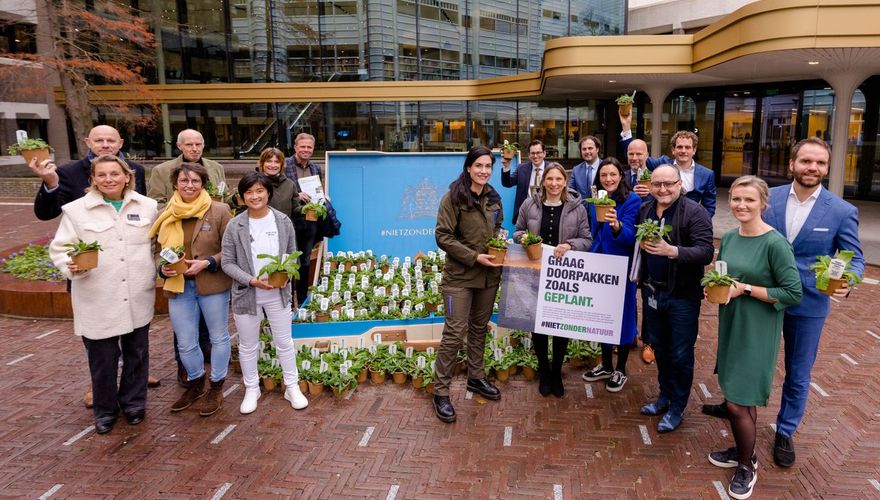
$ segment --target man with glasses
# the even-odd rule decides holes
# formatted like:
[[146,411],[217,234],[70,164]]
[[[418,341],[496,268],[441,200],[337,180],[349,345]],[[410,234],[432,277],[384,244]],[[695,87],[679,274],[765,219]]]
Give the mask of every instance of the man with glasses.
[[542,141],[535,139],[529,143],[528,153],[529,161],[520,163],[513,172],[510,168],[510,160],[502,159],[502,186],[507,187],[516,187],[513,217],[513,223],[516,223],[520,207],[525,199],[532,194],[537,193],[540,189],[542,176],[544,172],[546,151]]
[[593,197],[592,190],[601,160],[599,154],[601,146],[600,140],[596,136],[588,135],[579,141],[579,147],[583,161],[574,167],[569,182],[569,188],[573,189],[580,193],[583,199]]
[[657,429],[661,433],[674,431],[680,426],[692,385],[694,364],[694,348],[698,330],[698,322],[703,292],[700,282],[705,266],[711,262],[714,252],[712,223],[707,211],[696,202],[682,195],[680,171],[671,165],[662,165],[653,170],[650,190],[652,196],[641,205],[638,221],[654,220],[662,226],[672,226],[669,235],[654,242],[642,241],[645,245],[635,260],[633,273],[642,287],[643,318],[642,338],[653,346],[658,370],[659,398],[641,408],[642,415],[661,416]]

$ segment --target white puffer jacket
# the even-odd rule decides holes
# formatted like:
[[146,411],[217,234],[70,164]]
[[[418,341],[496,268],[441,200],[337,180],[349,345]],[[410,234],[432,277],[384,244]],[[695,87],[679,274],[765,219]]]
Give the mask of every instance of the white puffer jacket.
[[[96,190],[63,206],[61,223],[49,248],[50,257],[54,263],[72,282],[72,301],[74,316],[74,331],[76,335],[95,340],[103,339],[128,333],[149,323],[154,313],[156,270],[148,232],[157,215],[157,202],[131,190],[125,194],[122,208],[118,213]],[[102,247],[96,268],[72,276],[66,267],[70,261],[65,243],[76,243],[78,239],[88,242],[97,241]]]

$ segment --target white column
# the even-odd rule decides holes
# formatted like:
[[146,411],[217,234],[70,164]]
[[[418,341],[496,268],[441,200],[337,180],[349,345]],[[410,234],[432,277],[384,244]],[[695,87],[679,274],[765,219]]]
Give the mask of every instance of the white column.
[[845,73],[825,77],[826,81],[832,86],[835,94],[831,132],[832,146],[829,175],[829,191],[839,196],[843,195],[845,180],[845,173],[846,157],[848,146],[848,129],[850,121],[853,96],[855,90],[869,75]]
[[651,125],[651,139],[650,144],[652,157],[658,157],[664,154],[664,144],[662,144],[662,125],[663,105],[665,100],[673,89],[673,87],[666,85],[653,85],[644,89],[651,101],[652,118]]

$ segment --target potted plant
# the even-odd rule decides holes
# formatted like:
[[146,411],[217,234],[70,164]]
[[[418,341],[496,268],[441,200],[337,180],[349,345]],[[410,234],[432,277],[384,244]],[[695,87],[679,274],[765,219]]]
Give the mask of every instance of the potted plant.
[[701,284],[706,290],[707,301],[713,304],[725,304],[729,301],[730,293],[730,287],[734,282],[733,278],[726,273],[717,269],[712,269],[705,273],[701,280]]
[[504,160],[509,160],[513,159],[517,152],[519,152],[519,147],[517,143],[511,143],[507,140],[504,140],[501,148],[502,156]]
[[521,244],[524,248],[528,256],[529,260],[540,260],[542,255],[542,238],[528,230],[527,230],[521,239]]
[[488,254],[494,257],[493,262],[502,264],[505,258],[508,246],[507,241],[500,237],[496,236],[487,240]]
[[70,249],[66,252],[76,266],[82,271],[96,268],[98,264],[98,252],[102,250],[101,246],[97,241],[88,243],[80,239],[75,243],[68,243],[63,246]]
[[[184,273],[188,268],[184,258],[185,249],[184,245],[179,245],[178,247],[166,248],[160,252],[159,266],[165,266],[176,272],[180,275]],[[177,259],[171,260],[174,256]]]
[[32,158],[36,156],[38,165],[45,160],[50,159],[50,152],[54,150],[44,140],[37,138],[27,138],[17,143],[11,144],[7,150],[9,155],[16,155],[21,154],[24,158],[26,163],[30,164]]
[[305,220],[314,222],[319,218],[324,219],[327,215],[327,209],[322,203],[318,202],[309,202],[302,207],[301,211],[305,216]]
[[619,96],[615,100],[619,107],[619,114],[624,117],[630,116],[632,112],[632,108],[634,100],[635,92],[631,95],[625,94]]
[[640,243],[640,247],[644,250],[646,242],[654,243],[666,237],[672,230],[672,225],[665,225],[661,227],[659,223],[652,219],[647,219],[643,222],[635,226],[636,230],[636,238]]
[[844,250],[839,250],[833,258],[826,255],[816,257],[816,262],[811,265],[809,269],[814,271],[816,279],[816,288],[825,294],[831,296],[846,282],[851,286],[862,281],[860,277],[853,271],[850,268],[851,261],[854,255],[854,251]]
[[527,380],[534,380],[536,377],[537,364],[538,360],[536,354],[530,350],[522,350],[519,358],[523,376]]
[[226,197],[226,187],[225,183],[221,182],[220,186],[216,186],[209,180],[205,186],[205,189],[213,200],[220,202],[224,202]]
[[598,197],[594,198],[589,198],[585,200],[586,202],[593,203],[595,207],[597,221],[601,222],[605,220],[605,215],[613,208],[616,206],[616,201],[608,197],[607,191],[603,190],[598,190]]
[[336,398],[339,399],[343,397],[349,390],[357,386],[357,381],[354,375],[347,371],[343,371],[341,367],[338,369],[328,370],[325,384],[331,387]]
[[285,286],[290,278],[299,279],[299,256],[303,253],[299,251],[295,251],[285,256],[275,256],[267,254],[258,254],[257,259],[268,259],[270,262],[262,267],[257,274],[259,276],[268,275],[268,281],[270,285],[276,288],[281,288]]
[[[597,357],[601,352],[600,347],[595,343],[579,340],[571,340],[568,344],[565,360],[569,362],[572,368],[577,368],[583,366],[586,362],[592,366],[593,358]],[[588,363],[586,360],[590,360]]]

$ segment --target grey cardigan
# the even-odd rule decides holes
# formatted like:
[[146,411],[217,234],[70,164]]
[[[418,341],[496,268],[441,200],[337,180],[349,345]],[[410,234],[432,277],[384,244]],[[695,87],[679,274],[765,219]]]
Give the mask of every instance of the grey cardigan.
[[[589,225],[589,216],[582,202],[580,195],[569,189],[570,200],[564,203],[559,228],[559,243],[568,243],[575,251],[587,251],[591,248],[593,240]],[[527,229],[536,235],[540,233],[543,205],[539,194],[535,194],[524,201],[520,208],[513,238],[519,244]]]
[[[234,314],[257,315],[257,310],[255,288],[250,285],[251,279],[255,278],[257,270],[253,270],[253,260],[251,254],[251,242],[248,213],[245,211],[232,219],[228,224],[222,240],[222,256],[221,263],[223,271],[233,279],[234,283],[231,290],[232,308]],[[282,255],[296,251],[296,241],[294,227],[289,217],[276,209],[270,207],[275,216],[279,239],[279,250]],[[283,305],[291,303],[291,289],[289,284],[280,290]]]

